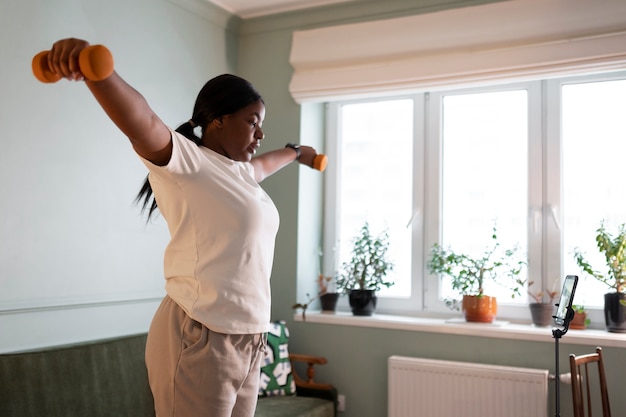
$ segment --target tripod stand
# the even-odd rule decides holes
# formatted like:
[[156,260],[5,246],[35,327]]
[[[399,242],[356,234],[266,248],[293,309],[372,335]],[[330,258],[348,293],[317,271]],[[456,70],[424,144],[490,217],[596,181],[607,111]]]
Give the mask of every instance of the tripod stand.
[[573,319],[575,311],[570,306],[568,306],[564,321],[563,322],[563,329],[553,328],[552,333],[555,340],[555,388],[556,406],[555,417],[560,417],[560,382],[559,359],[559,340],[562,336],[566,334],[569,328],[569,322]]
[[555,417],[560,417],[560,382],[559,359],[559,339],[566,334],[569,328],[569,323],[573,318],[575,313],[572,307],[572,304],[578,280],[577,275],[566,275],[560,297],[559,304],[556,304],[557,308],[556,316],[553,316],[555,324],[562,326],[562,329],[554,328],[552,333],[555,340],[555,380],[556,410]]

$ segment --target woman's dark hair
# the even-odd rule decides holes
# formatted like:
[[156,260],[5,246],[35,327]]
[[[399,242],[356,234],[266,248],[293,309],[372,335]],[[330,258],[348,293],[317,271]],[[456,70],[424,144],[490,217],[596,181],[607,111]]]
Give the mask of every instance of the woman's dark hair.
[[[264,102],[262,97],[250,82],[237,76],[229,74],[223,74],[208,81],[199,92],[194,107],[191,119],[179,126],[176,130],[200,147],[202,137],[195,134],[194,129],[198,126],[203,133],[206,128],[213,120],[235,112],[255,102]],[[135,200],[142,208],[142,214],[149,206],[148,220],[157,208],[157,204],[154,198],[151,186],[147,176]]]

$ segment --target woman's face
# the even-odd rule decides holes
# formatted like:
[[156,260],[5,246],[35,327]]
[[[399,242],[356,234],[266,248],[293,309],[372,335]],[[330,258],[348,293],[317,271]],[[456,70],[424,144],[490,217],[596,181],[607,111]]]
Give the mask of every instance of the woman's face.
[[207,137],[203,142],[209,148],[235,161],[249,162],[257,150],[260,145],[260,141],[265,137],[261,127],[265,116],[265,106],[262,101],[257,101],[241,109],[236,112],[222,117],[213,121],[210,126]]

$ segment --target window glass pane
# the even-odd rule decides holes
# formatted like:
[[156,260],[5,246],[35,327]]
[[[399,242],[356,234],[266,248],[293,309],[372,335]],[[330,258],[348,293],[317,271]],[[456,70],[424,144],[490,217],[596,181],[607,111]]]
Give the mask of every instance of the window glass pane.
[[[496,224],[499,241],[504,249],[519,245],[522,255],[526,255],[527,247],[528,173],[528,99],[526,90],[460,95],[451,95],[443,97],[442,194],[442,244],[458,252],[474,256],[481,256],[485,249],[492,246],[492,227]],[[486,283],[485,294],[498,297],[498,303],[516,302],[524,304],[527,300],[526,292],[522,290],[522,296],[511,301],[511,291],[503,286]],[[443,280],[439,293],[443,299],[455,295],[452,291],[450,282]]]
[[411,291],[411,229],[406,227],[411,217],[412,198],[413,122],[413,101],[408,99],[343,105],[341,116],[341,162],[339,171],[341,202],[339,217],[339,265],[350,257],[352,239],[359,231],[364,222],[368,221],[372,232],[375,236],[388,227],[390,238],[389,258],[396,264],[394,270],[387,278],[396,282],[391,288],[380,291],[378,295],[409,296]]
[[597,249],[595,239],[597,229],[604,219],[607,231],[613,235],[617,234],[619,225],[626,222],[626,189],[622,182],[624,174],[624,156],[626,152],[626,124],[624,114],[626,106],[626,80],[618,80],[566,85],[562,86],[562,122],[564,217],[564,247],[563,251],[565,274],[579,274],[580,278],[574,303],[592,307],[600,307],[604,305],[603,294],[610,291],[608,287],[593,278],[583,276],[573,257],[573,248],[579,248],[594,269],[603,273],[608,273],[603,255]]

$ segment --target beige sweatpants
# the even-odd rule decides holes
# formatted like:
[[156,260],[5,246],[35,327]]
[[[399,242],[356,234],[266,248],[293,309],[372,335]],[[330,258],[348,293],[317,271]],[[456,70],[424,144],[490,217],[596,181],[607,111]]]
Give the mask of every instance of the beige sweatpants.
[[246,335],[232,335],[216,333],[189,317],[170,297],[166,296],[155,314],[148,335],[146,350],[146,361],[150,386],[154,397],[156,417],[254,417],[257,400],[260,369],[265,343],[264,334]]

